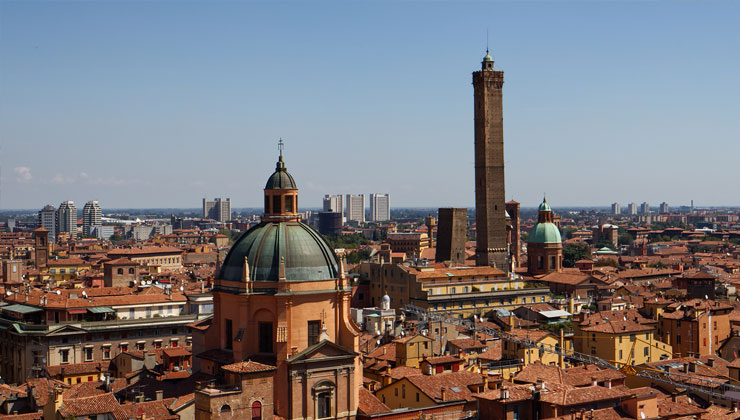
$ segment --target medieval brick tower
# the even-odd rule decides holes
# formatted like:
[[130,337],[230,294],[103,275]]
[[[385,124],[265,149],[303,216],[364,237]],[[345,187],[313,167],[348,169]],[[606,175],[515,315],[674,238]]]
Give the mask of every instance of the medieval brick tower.
[[504,271],[509,272],[505,203],[504,153],[502,99],[503,71],[494,70],[494,62],[488,51],[482,62],[482,69],[473,73],[475,129],[475,181],[476,203],[476,261],[479,266],[495,266]]

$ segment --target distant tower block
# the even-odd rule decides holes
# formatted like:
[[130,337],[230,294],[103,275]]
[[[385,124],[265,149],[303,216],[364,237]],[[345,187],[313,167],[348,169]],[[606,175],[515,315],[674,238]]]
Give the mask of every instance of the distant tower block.
[[48,262],[49,250],[49,231],[42,227],[40,227],[33,231],[33,235],[35,247],[35,264],[36,268],[46,267]]
[[518,269],[521,265],[521,239],[520,216],[520,203],[512,200],[506,203],[506,211],[509,216],[510,223],[509,224],[509,236],[508,240],[510,253],[512,261],[512,266]]
[[507,232],[505,210],[505,189],[503,123],[502,89],[504,80],[503,71],[494,71],[494,62],[488,51],[482,62],[482,69],[473,73],[474,97],[475,163],[476,219],[476,261],[478,266],[495,266],[505,272],[509,272],[507,241]]
[[437,242],[435,260],[438,262],[448,261],[459,265],[465,263],[465,245],[467,238],[467,208],[440,208],[438,214],[438,219]]
[[434,247],[434,229],[435,229],[437,225],[436,218],[433,216],[426,216],[425,220],[425,224],[427,228],[429,237],[429,247],[432,248]]

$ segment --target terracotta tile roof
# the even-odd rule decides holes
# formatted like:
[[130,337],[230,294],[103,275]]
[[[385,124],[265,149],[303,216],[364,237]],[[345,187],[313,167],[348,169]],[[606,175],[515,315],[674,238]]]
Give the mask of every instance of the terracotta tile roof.
[[520,329],[516,328],[509,331],[510,334],[515,336],[518,338],[528,339],[536,342],[541,340],[552,334],[546,331],[538,330]]
[[50,387],[54,387],[62,389],[66,389],[70,387],[61,381],[43,378],[36,378],[27,380],[28,394],[34,398],[37,407],[41,407],[47,404],[49,396]]
[[181,408],[195,399],[195,395],[194,393],[190,393],[179,397],[170,405],[170,409],[175,410],[177,410]]
[[180,248],[170,247],[144,246],[146,247],[121,248],[117,248],[109,251],[107,256],[111,257],[115,256],[115,257],[131,255],[131,256],[150,255],[165,254],[178,253],[182,253],[185,251]]
[[251,361],[240,362],[222,366],[222,369],[229,372],[238,373],[252,373],[272,371],[278,369],[274,366],[268,365],[256,362],[249,360]]
[[478,355],[478,359],[482,361],[482,362],[495,361],[501,360],[502,356],[502,348],[501,339],[496,341],[490,342],[487,344],[489,345],[488,350]]
[[368,355],[369,357],[381,360],[389,361],[395,363],[396,359],[396,347],[393,343],[389,343],[379,347]]
[[383,403],[374,395],[364,387],[360,389],[358,410],[362,413],[368,415],[372,415],[386,413],[390,413],[391,409]]
[[409,367],[405,366],[400,366],[392,369],[390,375],[393,380],[397,380],[407,376],[417,375],[422,374],[421,370],[418,368]]
[[616,388],[608,388],[599,386],[579,387],[574,387],[569,385],[545,383],[546,392],[541,393],[540,398],[541,401],[561,406],[577,406],[600,401],[613,400],[619,400],[628,397],[633,394]]
[[62,418],[90,416],[100,414],[111,414],[117,420],[126,420],[128,417],[121,407],[112,393],[107,393],[99,395],[74,399],[64,400],[58,411]]
[[93,374],[108,370],[110,362],[109,360],[102,361],[86,362],[63,365],[46,366],[46,370],[51,377],[62,375],[62,371],[65,376],[76,375]]
[[705,413],[706,411],[696,406],[678,401],[673,401],[669,398],[658,401],[658,409],[660,417],[667,417],[690,416],[699,416]]
[[465,339],[448,340],[448,344],[456,347],[464,351],[479,350],[485,349],[486,344],[476,339],[469,338]]
[[137,403],[132,403],[121,405],[121,410],[126,414],[128,418],[133,418],[137,419],[143,417],[157,419],[179,419],[179,416],[172,414],[168,408],[172,404],[175,402],[176,398],[170,398],[168,399],[157,400]]
[[191,352],[190,351],[183,347],[178,347],[174,348],[167,348],[163,350],[164,355],[168,357],[176,357],[191,356]]
[[468,387],[472,385],[482,385],[484,381],[482,374],[470,372],[462,371],[436,375],[423,375],[409,376],[405,378],[419,389],[430,398],[436,401],[442,402],[441,389],[445,387],[445,401],[463,400],[470,401],[474,401],[473,393]]
[[460,357],[451,355],[446,355],[444,356],[443,356],[427,358],[426,361],[432,365],[437,365],[442,364],[453,363],[458,362],[458,363],[463,361]]

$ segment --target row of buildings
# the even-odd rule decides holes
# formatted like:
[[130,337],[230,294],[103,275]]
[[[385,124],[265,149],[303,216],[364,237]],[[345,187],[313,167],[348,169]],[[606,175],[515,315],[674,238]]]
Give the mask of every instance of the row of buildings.
[[[61,235],[76,237],[77,233],[78,217],[77,209],[73,201],[63,201],[57,210],[51,205],[47,205],[38,212],[39,225],[49,231],[50,238],[55,241]],[[82,217],[82,234],[86,237],[102,237],[103,233],[102,216],[102,211],[98,201],[88,201],[83,208]]]
[[[632,201],[626,208],[626,215],[638,215],[638,205]],[[622,208],[618,202],[616,202],[611,204],[611,215],[622,215]],[[639,214],[645,215],[650,214],[650,207],[647,202],[643,202],[639,207]],[[669,213],[669,206],[666,202],[662,202],[659,207],[659,213],[664,214]]]
[[[323,199],[323,212],[340,213],[339,217],[343,223],[350,222],[364,223],[366,221],[366,203],[365,194],[354,195],[352,194],[346,194],[346,196],[338,195],[325,195]],[[384,194],[374,193],[369,195],[369,217],[367,220],[378,222],[390,220],[390,201],[389,194]]]

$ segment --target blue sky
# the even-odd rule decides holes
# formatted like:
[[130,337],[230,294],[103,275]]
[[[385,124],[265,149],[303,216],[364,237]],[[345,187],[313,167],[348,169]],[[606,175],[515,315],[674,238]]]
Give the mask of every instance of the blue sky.
[[473,118],[471,72],[479,68],[488,32],[496,67],[505,71],[504,110],[507,197],[534,207],[545,192],[554,206],[639,202],[708,205],[739,205],[740,147],[740,2],[583,2],[204,2],[194,1],[0,2],[0,138],[2,149],[2,208],[38,208],[72,198],[78,205],[95,198],[105,207],[198,207],[202,197],[230,196],[234,207],[261,206],[263,185],[275,165],[278,137],[286,141],[285,158],[301,190],[301,206],[318,207],[323,194],[390,192],[392,206],[473,206]]

